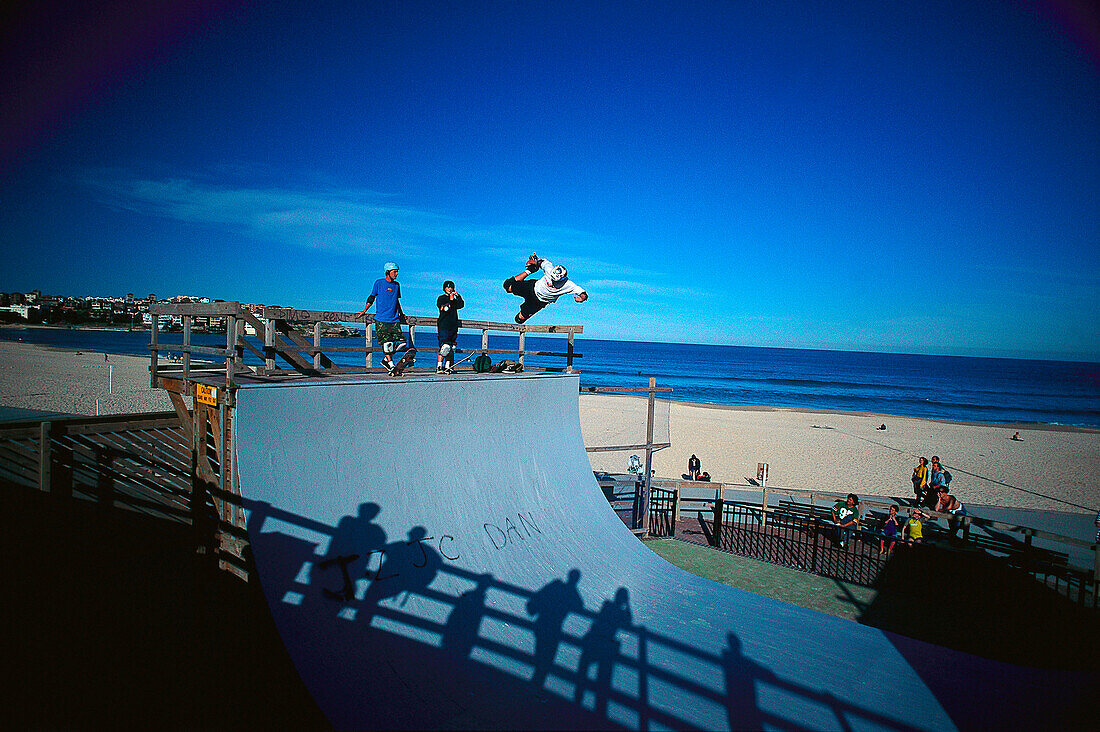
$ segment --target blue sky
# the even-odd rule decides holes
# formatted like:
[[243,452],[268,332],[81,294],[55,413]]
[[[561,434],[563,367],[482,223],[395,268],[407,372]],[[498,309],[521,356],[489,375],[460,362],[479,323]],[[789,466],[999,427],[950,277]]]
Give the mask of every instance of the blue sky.
[[582,324],[588,337],[855,350],[1100,359],[1100,19],[1086,2],[622,2],[400,2],[220,3],[207,0],[180,11],[173,3],[37,5],[18,11],[5,33],[0,160],[0,289],[72,294],[187,294],[317,309],[358,310],[387,259],[400,262],[406,312],[431,316],[442,279],[454,279],[467,301],[466,318],[510,321],[520,302],[499,287],[534,250],[562,265],[592,294],[587,304],[563,300],[539,314],[539,322]]

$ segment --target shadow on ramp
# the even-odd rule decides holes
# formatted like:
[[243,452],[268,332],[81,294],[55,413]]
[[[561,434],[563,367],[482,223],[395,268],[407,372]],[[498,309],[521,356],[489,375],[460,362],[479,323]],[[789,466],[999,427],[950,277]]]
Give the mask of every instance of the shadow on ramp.
[[[269,596],[282,595],[270,608],[278,626],[310,629],[308,633],[286,641],[306,674],[312,693],[337,727],[444,728],[630,729],[720,727],[744,729],[791,726],[812,710],[817,727],[847,728],[854,719],[879,729],[909,730],[922,729],[783,677],[743,655],[741,639],[731,632],[719,654],[710,653],[634,623],[629,589],[620,587],[595,610],[586,607],[579,591],[585,577],[577,567],[533,590],[502,581],[488,573],[470,573],[452,564],[455,539],[451,535],[434,536],[418,525],[392,543],[371,519],[381,513],[376,505],[366,504],[356,517],[347,517],[331,530],[265,504],[247,502],[255,560]],[[269,523],[303,528],[332,537],[329,544],[349,554],[318,553],[319,545],[279,531],[264,531]],[[757,699],[760,685],[801,703],[785,715],[761,709]],[[466,589],[454,595],[435,589],[440,583]],[[347,694],[348,677],[356,677],[355,694]],[[337,661],[358,658],[355,668]]]
[[676,569],[649,550],[618,520],[595,481],[580,434],[576,375],[524,374],[504,376],[244,385],[237,391],[236,426],[239,473],[257,574],[288,653],[321,710],[339,728],[674,728],[953,729],[956,724],[922,674],[880,630],[722,586]]

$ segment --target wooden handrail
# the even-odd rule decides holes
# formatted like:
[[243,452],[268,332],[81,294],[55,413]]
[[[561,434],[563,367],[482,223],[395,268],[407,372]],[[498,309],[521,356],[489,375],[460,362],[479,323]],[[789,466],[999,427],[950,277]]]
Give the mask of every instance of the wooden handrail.
[[[233,301],[210,303],[154,303],[149,310],[153,316],[150,345],[152,387],[160,386],[159,378],[178,379],[183,390],[189,393],[192,376],[200,370],[207,377],[212,366],[220,370],[220,365],[192,363],[192,353],[224,360],[229,404],[233,402],[234,374],[249,371],[262,375],[301,374],[306,376],[374,372],[382,369],[370,365],[371,354],[382,351],[371,344],[370,328],[376,321],[374,314],[359,315],[343,311],[321,311],[269,306],[252,309]],[[574,360],[582,357],[574,348],[574,337],[583,332],[583,325],[522,325],[484,321],[463,320],[461,330],[481,330],[481,348],[465,350],[516,356],[522,366],[527,356],[565,358],[565,373],[572,373]],[[182,354],[181,368],[165,369],[160,366],[159,353],[165,349],[158,339],[160,316],[179,317],[183,328],[183,343],[170,349]],[[362,346],[321,346],[321,322],[338,323],[363,323],[365,340]],[[191,343],[193,319],[203,318],[226,319],[226,347],[201,346]],[[565,335],[567,339],[565,350],[528,350],[524,339],[527,334]],[[489,331],[519,335],[519,349],[488,348]],[[364,353],[363,367],[337,365],[326,355],[327,351]],[[406,316],[410,345],[415,345],[417,326],[436,326],[435,317]],[[262,350],[249,341],[244,331],[245,323],[255,331],[254,338],[262,341]],[[245,351],[264,361],[262,366],[254,367],[244,363]],[[295,324],[313,324],[312,333],[303,333]],[[283,359],[292,371],[279,368],[275,358]]]

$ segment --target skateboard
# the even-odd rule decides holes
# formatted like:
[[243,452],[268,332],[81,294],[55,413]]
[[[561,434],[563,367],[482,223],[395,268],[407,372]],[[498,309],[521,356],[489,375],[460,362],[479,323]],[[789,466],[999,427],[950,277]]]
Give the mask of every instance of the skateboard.
[[417,352],[415,348],[409,348],[397,363],[396,362],[390,371],[390,375],[395,377],[402,376],[405,369],[409,367],[414,361]]

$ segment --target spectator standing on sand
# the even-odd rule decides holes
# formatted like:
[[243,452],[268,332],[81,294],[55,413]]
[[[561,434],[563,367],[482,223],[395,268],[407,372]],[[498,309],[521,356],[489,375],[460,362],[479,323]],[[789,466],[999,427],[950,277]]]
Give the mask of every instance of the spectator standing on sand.
[[844,500],[838,500],[831,509],[833,522],[837,527],[838,540],[840,548],[844,548],[851,535],[852,531],[857,527],[859,516],[858,497],[850,492]]
[[437,332],[439,348],[439,353],[437,361],[437,373],[453,373],[455,346],[456,348],[458,331],[461,326],[457,311],[465,306],[461,296],[456,292],[454,281],[447,280],[443,284],[443,294],[437,298],[437,307],[439,314],[437,321]]
[[[407,321],[400,304],[401,290],[397,280],[399,269],[395,262],[387,262],[384,266],[384,277],[376,281],[363,309],[356,314],[357,318],[364,316],[377,298],[378,304],[375,317],[375,335],[383,350],[382,366],[388,371],[392,373],[394,369],[392,354],[405,351],[409,348],[402,333],[400,324]],[[411,350],[408,355],[415,356],[415,350]]]
[[912,480],[914,493],[919,504],[924,500],[928,484],[928,474],[927,459],[920,456],[918,465],[913,470]]
[[938,456],[933,455],[930,468],[928,486],[925,500],[921,502],[921,505],[928,508],[934,508],[939,498],[939,492],[941,488],[946,488],[946,482],[945,473],[939,461]]

